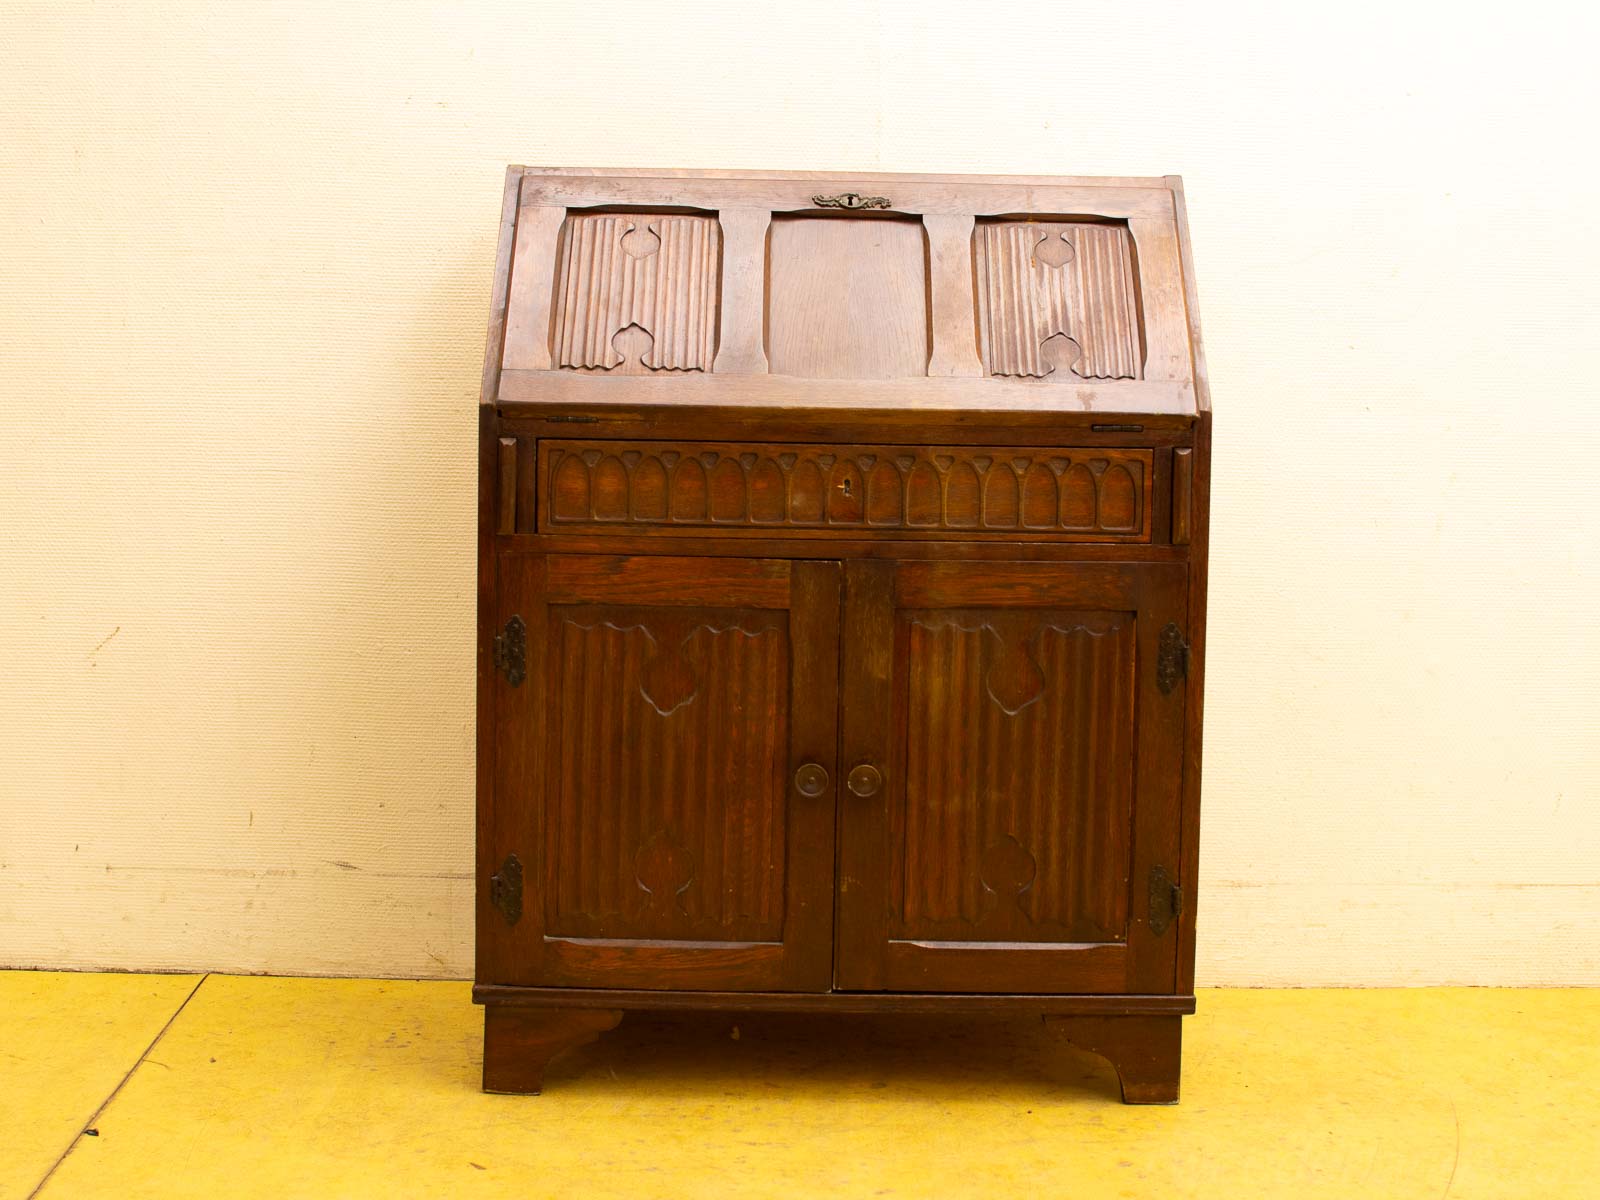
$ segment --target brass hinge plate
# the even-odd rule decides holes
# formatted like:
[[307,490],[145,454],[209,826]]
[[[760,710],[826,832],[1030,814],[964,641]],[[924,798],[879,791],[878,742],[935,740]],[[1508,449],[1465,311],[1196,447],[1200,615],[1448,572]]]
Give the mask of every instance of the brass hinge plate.
[[515,926],[520,919],[523,911],[523,867],[515,853],[507,855],[498,872],[490,878],[490,900],[494,907],[502,914],[508,925]]
[[494,636],[493,657],[495,668],[504,675],[511,687],[519,686],[526,677],[526,625],[521,617],[514,615],[507,622],[502,632]]
[[1149,912],[1148,923],[1152,933],[1159,938],[1182,912],[1182,891],[1179,885],[1170,875],[1164,867],[1158,865],[1151,870],[1149,877]]
[[1179,626],[1170,621],[1160,632],[1158,640],[1156,680],[1159,691],[1164,695],[1172,693],[1179,680],[1187,676],[1189,653],[1189,647]]

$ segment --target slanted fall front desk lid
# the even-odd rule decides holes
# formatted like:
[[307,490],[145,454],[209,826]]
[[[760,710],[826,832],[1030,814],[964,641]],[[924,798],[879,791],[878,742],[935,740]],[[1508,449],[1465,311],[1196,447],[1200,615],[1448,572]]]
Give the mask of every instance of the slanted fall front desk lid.
[[680,403],[696,405],[1114,413],[1189,416],[1208,406],[1194,310],[1181,187],[1176,177],[1144,179],[614,171],[512,167],[508,173],[485,400],[506,406]]

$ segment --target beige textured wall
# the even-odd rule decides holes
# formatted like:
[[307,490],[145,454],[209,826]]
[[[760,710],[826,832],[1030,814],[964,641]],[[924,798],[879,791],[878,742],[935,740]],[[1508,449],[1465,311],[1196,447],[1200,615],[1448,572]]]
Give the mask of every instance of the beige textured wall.
[[1593,7],[1122,5],[756,4],[0,4],[0,964],[464,976],[471,968],[473,526],[475,398],[504,163],[1186,175],[1218,422],[1200,978],[1202,983],[1600,983],[1600,502],[1600,327]]

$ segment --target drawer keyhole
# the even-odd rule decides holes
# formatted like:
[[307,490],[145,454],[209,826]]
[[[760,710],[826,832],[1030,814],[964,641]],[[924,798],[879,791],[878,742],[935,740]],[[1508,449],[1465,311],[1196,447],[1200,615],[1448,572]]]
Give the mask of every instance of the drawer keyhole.
[[852,482],[848,477],[840,482],[840,488],[843,494],[847,498],[851,498],[853,493],[852,490]]

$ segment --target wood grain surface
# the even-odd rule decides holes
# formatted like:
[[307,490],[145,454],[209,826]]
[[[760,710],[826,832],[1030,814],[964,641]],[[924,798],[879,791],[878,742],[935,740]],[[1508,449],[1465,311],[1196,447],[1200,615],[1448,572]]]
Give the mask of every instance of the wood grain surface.
[[[538,1090],[545,1061],[636,1007],[784,1008],[871,1012],[1036,1012],[1117,1067],[1129,1103],[1176,1099],[1180,1017],[1192,1008],[1199,718],[1210,433],[1174,182],[534,170],[516,186],[503,351],[485,372],[483,589],[478,1000],[488,1006],[485,1078],[508,1090]],[[516,648],[527,660],[507,669],[507,631],[518,620]]]

